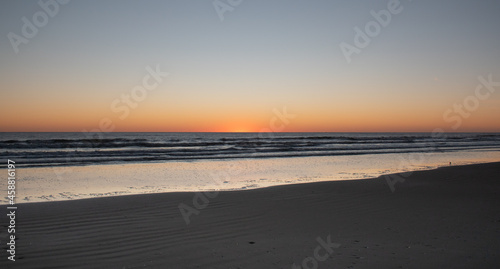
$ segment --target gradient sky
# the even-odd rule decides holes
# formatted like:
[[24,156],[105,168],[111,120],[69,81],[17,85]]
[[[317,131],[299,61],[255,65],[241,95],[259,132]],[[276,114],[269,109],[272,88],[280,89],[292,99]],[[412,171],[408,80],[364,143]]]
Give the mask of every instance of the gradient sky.
[[[500,81],[500,1],[421,0],[417,1],[401,0],[402,11],[392,16],[391,20],[361,53],[352,55],[352,62],[348,64],[339,46],[343,42],[353,45],[355,34],[354,27],[364,28],[367,23],[374,20],[370,12],[385,9],[390,1],[326,0],[292,0],[288,1],[244,0],[220,20],[211,0],[133,1],[74,0],[65,5],[25,44],[20,44],[16,54],[8,36],[10,32],[22,36],[23,16],[32,22],[34,14],[42,10],[37,1],[0,1],[0,131],[79,131],[97,129],[102,118],[109,119],[117,131],[258,131],[269,127],[275,115],[272,109],[285,110],[296,116],[280,131],[414,131],[429,132],[438,127],[446,131],[500,131],[500,87],[474,109],[468,117],[460,116],[459,128],[452,127],[456,121],[443,119],[443,113],[472,95],[479,84],[478,77],[492,75],[494,81]],[[146,67],[157,67],[170,74],[125,116],[112,110],[110,105],[116,100],[123,105],[119,98],[141,84],[147,74]],[[448,117],[458,117],[453,111]]]

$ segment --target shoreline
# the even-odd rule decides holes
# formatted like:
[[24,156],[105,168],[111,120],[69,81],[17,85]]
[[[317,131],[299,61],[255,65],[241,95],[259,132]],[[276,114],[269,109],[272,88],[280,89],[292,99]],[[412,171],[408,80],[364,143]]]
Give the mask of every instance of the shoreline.
[[[395,154],[315,157],[231,160],[216,160],[192,162],[141,163],[127,164],[33,168],[19,168],[16,190],[18,189],[16,202],[20,204],[37,202],[64,201],[115,196],[156,193],[194,192],[219,190],[223,191],[256,189],[291,184],[330,181],[355,180],[378,177],[387,174],[409,172],[417,170],[426,170],[446,166],[452,161],[454,165],[474,164],[500,161],[500,152],[463,152],[459,155],[447,153],[417,155],[409,154]],[[7,189],[7,181],[0,181],[0,189]],[[9,201],[3,195],[0,199],[0,204],[5,204]]]
[[[494,268],[500,265],[500,240],[498,236],[500,221],[500,182],[498,178],[500,162],[461,166],[453,166],[414,172],[396,185],[396,190],[392,193],[384,177],[369,179],[307,183],[276,186],[245,191],[227,191],[216,193],[205,193],[206,200],[192,192],[144,194],[63,201],[18,204],[17,259],[12,268],[33,268],[39,266],[55,268],[292,268],[313,256],[316,248],[326,241],[330,248],[321,248],[320,255],[325,260],[317,260],[319,268]],[[190,215],[188,224],[179,208],[181,203],[198,211]],[[0,257],[0,266],[9,265],[4,249]],[[2,242],[6,233],[3,225],[0,234]],[[6,215],[1,214],[0,223],[6,223]],[[195,199],[200,204],[198,209],[194,203]],[[2,204],[1,209],[5,212],[6,206]]]
[[[429,169],[416,170],[385,174],[376,177],[364,178],[358,178],[341,180],[319,181],[297,183],[293,183],[278,185],[274,185],[249,189],[219,189],[221,190],[214,189],[194,191],[173,191],[153,193],[147,193],[127,194],[111,196],[94,197],[66,200],[43,201],[31,202],[22,202],[20,203],[16,201],[16,205],[55,203],[73,202],[97,199],[110,199],[118,197],[129,197],[134,196],[138,197],[142,196],[146,197],[155,195],[184,194],[188,194],[195,195],[196,193],[213,192],[243,192],[259,190],[273,188],[277,188],[289,186],[297,186],[322,183],[343,182],[367,180],[373,180],[403,174],[410,174],[422,172],[430,172],[445,168],[453,168],[473,166],[479,165],[496,164],[500,165],[500,161],[495,161],[493,162],[476,163],[446,166],[441,166]],[[0,204],[0,208],[9,206],[6,204]],[[390,180],[397,181],[397,177]],[[387,183],[388,189],[390,191],[389,183]]]

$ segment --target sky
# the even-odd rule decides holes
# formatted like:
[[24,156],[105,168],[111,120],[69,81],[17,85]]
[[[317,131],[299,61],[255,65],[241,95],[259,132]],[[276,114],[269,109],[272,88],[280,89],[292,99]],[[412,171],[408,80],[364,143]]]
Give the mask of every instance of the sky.
[[438,128],[448,132],[500,132],[500,1],[428,0],[384,0],[370,1],[348,0],[208,0],[144,1],[76,0],[68,1],[43,0],[39,1],[0,1],[0,132],[25,131],[104,131],[211,132],[262,131],[307,132],[430,132]]

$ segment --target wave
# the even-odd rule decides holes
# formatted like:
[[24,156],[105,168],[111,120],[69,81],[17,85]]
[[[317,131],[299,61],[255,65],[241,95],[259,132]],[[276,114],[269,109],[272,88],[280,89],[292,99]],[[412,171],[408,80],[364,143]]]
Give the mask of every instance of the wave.
[[108,134],[108,137],[99,137],[89,138],[77,133],[38,134],[39,138],[33,139],[34,134],[8,135],[4,133],[0,138],[0,159],[14,158],[25,167],[36,166],[73,165],[103,163],[136,162],[241,158],[254,158],[314,156],[325,156],[394,153],[429,152],[439,152],[461,150],[488,150],[500,148],[500,134],[448,134],[442,137],[436,137],[426,134],[376,134],[356,133],[346,134],[324,133],[309,134],[299,133],[284,133],[260,135],[256,133],[230,134],[196,133],[190,134],[154,133],[128,133]]

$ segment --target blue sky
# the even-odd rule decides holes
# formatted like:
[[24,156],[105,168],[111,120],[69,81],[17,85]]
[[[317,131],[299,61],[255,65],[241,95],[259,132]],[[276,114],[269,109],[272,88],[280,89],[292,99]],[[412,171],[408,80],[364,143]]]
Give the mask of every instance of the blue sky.
[[[74,1],[58,6],[60,10],[25,44],[20,44],[16,53],[8,37],[11,32],[22,36],[23,16],[32,22],[34,13],[43,10],[37,1],[1,1],[0,6],[0,62],[1,111],[4,116],[9,111],[10,119],[2,120],[3,130],[79,130],[91,127],[103,117],[117,117],[110,109],[111,103],[139,83],[145,74],[145,67],[158,65],[171,75],[124,121],[116,121],[119,130],[198,130],[221,130],[239,120],[251,129],[265,125],[273,108],[286,106],[300,116],[289,130],[334,131],[352,131],[365,130],[364,118],[375,124],[367,131],[384,130],[427,130],[437,125],[447,125],[442,119],[443,112],[469,95],[477,85],[477,76],[492,74],[500,79],[500,1],[400,1],[402,12],[393,15],[390,21],[360,54],[352,54],[352,62],[348,63],[339,46],[342,42],[354,44],[355,27],[361,28],[374,19],[369,12],[387,9],[388,1],[303,1],[274,1],[244,0],[220,20],[212,1]],[[463,126],[464,130],[500,130],[498,123],[500,92],[491,96]],[[402,116],[392,122],[386,118],[391,115]],[[155,126],[152,118],[162,123]],[[149,124],[140,125],[141,119]]]

